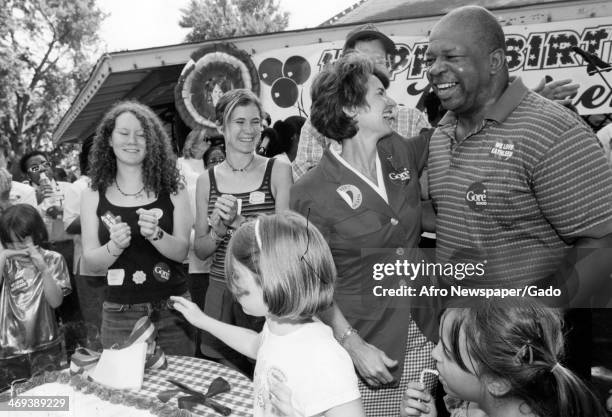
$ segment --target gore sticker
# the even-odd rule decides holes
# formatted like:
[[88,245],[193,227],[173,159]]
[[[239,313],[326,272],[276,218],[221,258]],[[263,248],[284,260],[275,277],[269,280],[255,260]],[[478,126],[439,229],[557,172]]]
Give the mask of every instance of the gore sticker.
[[160,262],[155,265],[153,269],[153,277],[160,282],[165,282],[169,281],[171,274],[170,268],[169,267],[166,263],[162,262]]
[[469,207],[473,210],[479,212],[483,211],[487,205],[487,190],[483,184],[479,182],[475,182],[469,187],[465,197],[465,199]]
[[400,171],[392,172],[388,175],[390,180],[396,183],[401,183],[409,181],[411,177],[410,172],[407,168],[404,168]]

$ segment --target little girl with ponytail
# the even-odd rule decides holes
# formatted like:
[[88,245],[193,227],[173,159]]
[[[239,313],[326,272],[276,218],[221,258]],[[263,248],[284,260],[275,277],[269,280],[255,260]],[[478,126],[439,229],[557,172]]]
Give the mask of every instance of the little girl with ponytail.
[[[450,396],[463,400],[464,412],[457,410],[455,415],[472,416],[483,412],[490,417],[580,417],[584,416],[597,417],[607,416],[602,404],[580,379],[562,364],[563,346],[562,322],[558,311],[543,306],[535,300],[527,298],[505,298],[501,299],[486,299],[470,304],[470,308],[451,308],[445,311],[441,319],[438,344],[432,352],[443,388]],[[401,416],[436,416],[436,410],[430,395],[424,392],[422,385],[416,383],[410,383],[402,403]]]

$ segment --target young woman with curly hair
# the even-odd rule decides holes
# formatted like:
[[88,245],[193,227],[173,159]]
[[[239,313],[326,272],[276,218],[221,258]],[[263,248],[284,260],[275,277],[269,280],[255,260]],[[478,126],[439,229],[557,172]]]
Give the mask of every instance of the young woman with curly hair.
[[158,343],[167,354],[192,355],[194,351],[193,330],[180,314],[168,308],[167,300],[172,295],[188,295],[187,278],[182,265],[188,250],[190,229],[193,222],[187,191],[181,181],[169,140],[160,120],[152,110],[137,102],[128,101],[115,104],[105,116],[97,129],[90,159],[91,187],[83,193],[81,205],[83,260],[92,270],[107,270],[107,285],[103,307],[101,338],[103,346],[108,348],[127,339],[136,321],[147,314],[158,329]]

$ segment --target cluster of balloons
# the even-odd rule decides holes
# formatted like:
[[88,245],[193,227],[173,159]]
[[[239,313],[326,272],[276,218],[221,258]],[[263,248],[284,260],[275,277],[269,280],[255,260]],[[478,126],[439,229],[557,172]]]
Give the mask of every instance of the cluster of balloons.
[[285,108],[289,108],[296,104],[299,96],[299,92],[298,85],[303,85],[309,78],[311,74],[311,69],[310,65],[306,59],[300,56],[291,56],[286,60],[284,64],[277,58],[267,58],[260,63],[258,70],[260,80],[271,87],[271,96],[274,102],[278,107]]

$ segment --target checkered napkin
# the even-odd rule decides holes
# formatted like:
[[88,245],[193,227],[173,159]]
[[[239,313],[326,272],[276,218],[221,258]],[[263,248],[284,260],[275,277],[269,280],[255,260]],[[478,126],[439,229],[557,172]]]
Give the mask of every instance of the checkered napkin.
[[[232,409],[232,416],[243,417],[253,417],[253,389],[252,382],[243,374],[217,363],[191,357],[167,355],[168,367],[165,369],[153,369],[145,374],[143,385],[139,393],[154,398],[161,392],[177,388],[166,379],[174,379],[181,382],[198,391],[205,393],[214,379],[221,376],[228,381],[231,387],[230,392],[216,395],[213,400]],[[198,403],[191,411],[193,415],[205,417],[220,417],[214,410]],[[185,394],[179,393],[170,400],[169,404],[178,407],[177,398]]]

